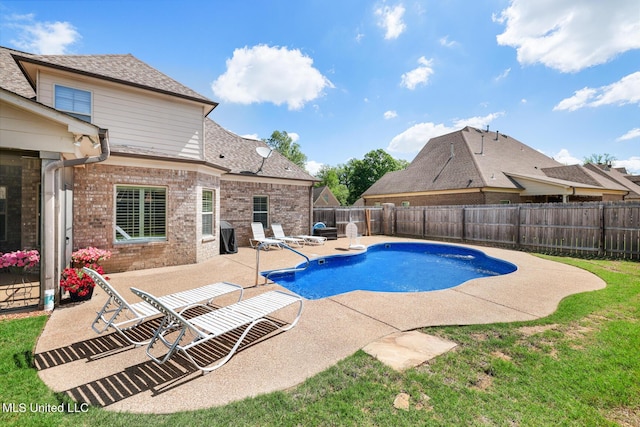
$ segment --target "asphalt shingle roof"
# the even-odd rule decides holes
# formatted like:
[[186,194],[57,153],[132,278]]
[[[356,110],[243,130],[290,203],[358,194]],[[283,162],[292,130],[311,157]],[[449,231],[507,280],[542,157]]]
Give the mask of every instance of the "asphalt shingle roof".
[[[202,102],[216,107],[217,103],[198,93],[152,67],[130,54],[84,55],[37,55],[25,54],[14,51],[12,55],[16,61],[50,67],[62,70],[66,70],[128,85],[135,86]],[[34,85],[34,77],[27,73],[30,83]]]
[[211,119],[206,119],[205,126],[205,133],[206,147],[205,158],[208,162],[228,168],[232,174],[241,174],[249,176],[257,176],[304,180],[308,181],[316,179],[275,150],[264,162],[262,170],[259,174],[254,174],[260,168],[263,158],[257,153],[256,148],[261,147],[267,147],[266,142],[242,137],[225,129]]
[[599,177],[580,166],[566,166],[530,147],[510,136],[498,132],[466,127],[458,131],[430,139],[406,170],[388,173],[365,192],[364,196],[472,188],[493,188],[516,189],[522,188],[512,176],[527,177],[540,180],[545,180],[550,183],[577,186],[597,187],[620,190],[621,186],[603,177]]
[[0,87],[27,98],[33,98],[36,94],[34,90],[27,80],[12,56],[12,54],[19,54],[23,56],[29,56],[29,54],[6,48],[0,46]]

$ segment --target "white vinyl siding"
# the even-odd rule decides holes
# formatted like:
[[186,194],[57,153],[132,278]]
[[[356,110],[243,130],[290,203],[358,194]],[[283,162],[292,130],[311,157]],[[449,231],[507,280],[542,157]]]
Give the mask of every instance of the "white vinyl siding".
[[116,220],[115,233],[115,241],[150,240],[166,240],[166,207],[167,203],[166,196],[167,192],[165,188],[159,187],[148,187],[116,186],[115,216]]
[[62,74],[51,74],[42,72],[40,76],[38,96],[38,101],[46,105],[54,106],[54,85],[63,85],[89,91],[93,94],[92,122],[109,130],[109,141],[112,146],[124,146],[137,148],[160,155],[174,156],[192,159],[203,159],[203,131],[204,113],[202,104],[155,92],[95,79],[76,81]]

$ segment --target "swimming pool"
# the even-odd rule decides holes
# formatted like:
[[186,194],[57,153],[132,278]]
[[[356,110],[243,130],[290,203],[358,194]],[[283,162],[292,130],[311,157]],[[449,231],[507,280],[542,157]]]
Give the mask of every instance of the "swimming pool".
[[[318,299],[358,290],[385,292],[420,292],[444,289],[457,286],[471,279],[507,274],[517,270],[517,266],[509,262],[491,257],[478,250],[453,245],[415,242],[394,242],[371,245],[366,251],[355,254],[335,255],[312,259],[308,268],[297,272],[279,272],[263,271],[262,275],[296,293],[308,299]],[[303,267],[304,262],[297,267]]]

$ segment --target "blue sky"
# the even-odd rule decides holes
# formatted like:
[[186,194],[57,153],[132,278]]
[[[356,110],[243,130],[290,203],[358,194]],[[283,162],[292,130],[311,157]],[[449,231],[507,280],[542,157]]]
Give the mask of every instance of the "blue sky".
[[0,45],[40,54],[131,54],[221,105],[208,116],[235,134],[267,139],[274,130],[288,131],[309,159],[308,170],[313,173],[322,164],[337,166],[381,147],[397,158],[412,160],[428,139],[469,125],[502,132],[564,163],[574,165],[590,155],[608,153],[629,171],[640,175],[640,3],[636,0],[501,0],[363,1],[359,0],[251,1],[154,1],[148,0],[24,1],[0,0]]

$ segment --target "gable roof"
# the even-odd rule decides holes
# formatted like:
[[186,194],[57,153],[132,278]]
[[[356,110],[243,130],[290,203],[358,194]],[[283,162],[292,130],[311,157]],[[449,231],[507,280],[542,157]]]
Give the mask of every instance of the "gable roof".
[[522,190],[524,186],[517,181],[518,177],[554,185],[624,191],[621,186],[609,180],[600,178],[580,166],[566,166],[513,138],[502,133],[468,127],[457,131],[430,139],[411,163],[405,170],[388,173],[362,195],[367,196],[480,188],[504,189],[505,191]]
[[525,145],[514,138],[495,132],[491,132],[470,127],[466,127],[458,131],[430,139],[411,163],[405,170],[389,173],[367,190],[363,195],[370,195],[472,188],[482,188],[486,187],[512,189],[519,189],[519,185],[506,174],[507,171],[524,173],[536,176],[545,177],[542,168],[562,166],[560,163]]
[[624,169],[611,168],[604,165],[596,165],[591,163],[584,165],[585,169],[599,176],[602,176],[610,180],[614,181],[628,190],[629,194],[625,196],[625,200],[640,200],[640,186],[631,179],[630,180],[630,175],[626,174],[626,170]]
[[[227,130],[208,117],[205,121],[205,159],[209,162],[228,168],[231,174],[258,177],[266,177],[313,181],[317,180],[280,153],[274,150],[269,157],[263,163],[263,158],[257,153],[256,148],[261,147],[267,147],[266,142],[242,137]],[[262,164],[262,169],[259,173],[255,173],[260,169]]]
[[86,55],[34,55],[10,50],[10,55],[18,65],[29,85],[34,89],[36,82],[36,71],[38,67],[45,67],[74,73],[166,94],[211,105],[211,111],[219,104],[196,92],[152,67],[130,54]]
[[33,98],[37,95],[34,90],[25,77],[20,68],[13,58],[12,54],[19,54],[25,56],[29,56],[29,54],[0,46],[0,87],[26,98]]

